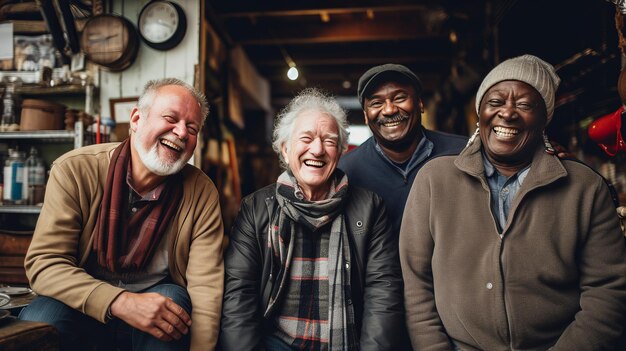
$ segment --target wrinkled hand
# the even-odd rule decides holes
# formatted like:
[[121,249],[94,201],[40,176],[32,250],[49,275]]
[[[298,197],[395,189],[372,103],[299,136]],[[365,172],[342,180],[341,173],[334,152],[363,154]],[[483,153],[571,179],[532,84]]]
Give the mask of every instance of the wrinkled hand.
[[132,327],[148,333],[161,341],[179,340],[183,335],[187,334],[191,325],[191,318],[185,310],[169,298],[157,293],[139,293],[123,292],[114,301],[111,305],[111,314],[116,317],[122,320]]

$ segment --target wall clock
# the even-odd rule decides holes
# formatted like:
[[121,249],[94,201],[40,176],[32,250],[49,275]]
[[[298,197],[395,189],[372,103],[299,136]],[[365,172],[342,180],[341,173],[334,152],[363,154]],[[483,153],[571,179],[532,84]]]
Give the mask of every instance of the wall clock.
[[138,51],[139,37],[133,24],[125,18],[120,16],[109,14],[97,15],[89,19],[85,25],[81,37],[81,47],[87,58],[87,59],[112,71],[120,71],[130,66],[136,57]]
[[141,37],[148,46],[158,50],[168,50],[179,44],[182,40],[185,34],[187,25],[184,10],[177,4],[171,1],[155,0],[146,4],[142,9],[139,15],[138,24],[139,33]]

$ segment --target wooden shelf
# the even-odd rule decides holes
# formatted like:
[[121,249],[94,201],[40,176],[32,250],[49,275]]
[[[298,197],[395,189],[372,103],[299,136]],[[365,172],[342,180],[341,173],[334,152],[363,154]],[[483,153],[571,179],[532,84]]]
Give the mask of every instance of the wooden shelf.
[[[65,95],[86,95],[86,87],[79,84],[66,84],[54,86],[49,86],[41,84],[23,84],[16,89],[18,94],[22,95],[31,96]],[[15,72],[15,74],[37,74],[37,72]],[[11,75],[13,72],[1,71],[0,75]],[[4,86],[0,86],[0,92],[4,93]]]
[[19,94],[24,95],[60,95],[69,94],[84,95],[86,92],[86,87],[78,84],[67,84],[63,85],[54,86],[38,85],[24,85],[20,86],[17,90]]

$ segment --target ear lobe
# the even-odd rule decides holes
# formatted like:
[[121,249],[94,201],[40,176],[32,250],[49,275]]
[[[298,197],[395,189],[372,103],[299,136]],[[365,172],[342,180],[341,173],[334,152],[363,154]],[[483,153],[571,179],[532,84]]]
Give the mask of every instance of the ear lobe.
[[134,132],[135,132],[138,126],[140,118],[141,118],[138,107],[134,107],[131,111],[130,122],[130,129]]

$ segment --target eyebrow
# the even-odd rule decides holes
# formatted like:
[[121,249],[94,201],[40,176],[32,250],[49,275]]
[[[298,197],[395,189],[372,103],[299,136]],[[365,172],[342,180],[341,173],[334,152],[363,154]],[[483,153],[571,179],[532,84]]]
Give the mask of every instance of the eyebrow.
[[[408,92],[406,88],[397,88],[390,91],[389,95],[391,95],[399,93],[404,93],[408,94]],[[388,95],[389,94],[373,94],[366,98],[367,100],[371,100],[377,98],[382,98]]]
[[[339,138],[339,134],[337,133],[327,133],[322,135],[322,138],[330,138],[337,139]],[[316,133],[312,130],[304,130],[300,132],[299,135],[312,135]]]

